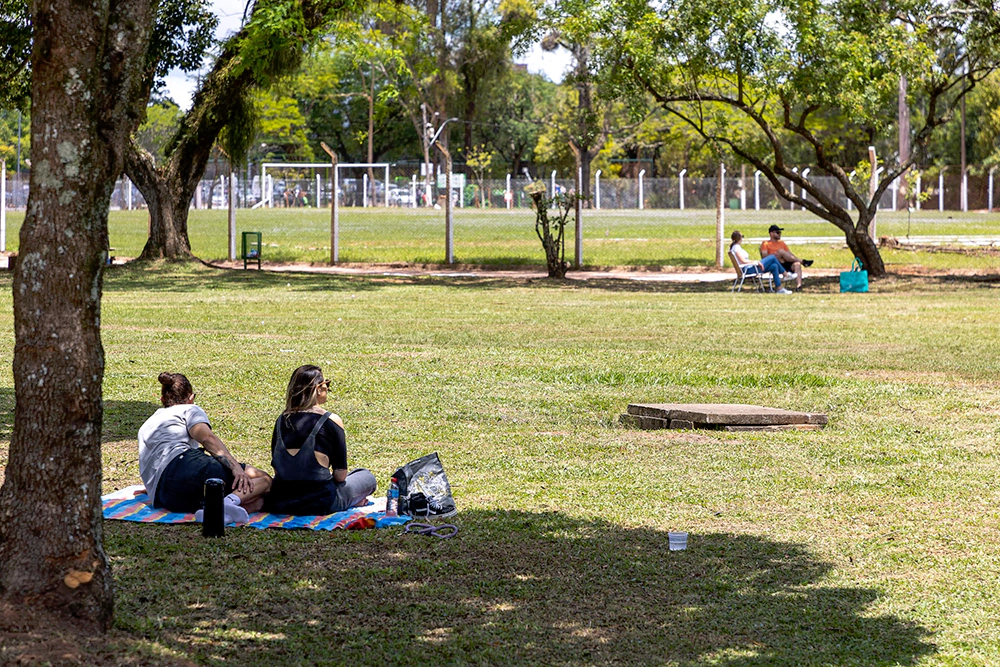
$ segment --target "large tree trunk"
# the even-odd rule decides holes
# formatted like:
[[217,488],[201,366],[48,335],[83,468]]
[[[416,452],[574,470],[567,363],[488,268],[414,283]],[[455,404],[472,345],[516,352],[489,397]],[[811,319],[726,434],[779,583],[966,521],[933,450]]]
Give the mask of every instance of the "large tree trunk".
[[871,278],[879,278],[885,275],[885,266],[877,245],[871,237],[868,231],[870,226],[871,216],[867,210],[860,210],[859,215],[859,220],[853,229],[845,234],[847,244],[854,256],[861,260],[864,269],[868,271]]
[[128,145],[125,154],[125,168],[133,182],[143,195],[147,204],[150,221],[150,233],[140,258],[144,260],[189,258],[191,254],[187,232],[187,222],[191,197],[190,188],[169,172],[163,172],[154,165],[152,157],[133,140]]
[[110,197],[122,167],[122,148],[144,112],[141,75],[154,14],[152,0],[36,0],[33,7],[31,187],[26,217],[20,233],[20,254],[13,280],[15,331],[14,369],[15,419],[4,483],[0,496],[0,593],[7,602],[78,616],[104,631],[110,626],[113,604],[110,569],[102,544],[101,471],[102,386],[104,359],[100,336],[100,305],[103,269],[108,251],[107,218]]

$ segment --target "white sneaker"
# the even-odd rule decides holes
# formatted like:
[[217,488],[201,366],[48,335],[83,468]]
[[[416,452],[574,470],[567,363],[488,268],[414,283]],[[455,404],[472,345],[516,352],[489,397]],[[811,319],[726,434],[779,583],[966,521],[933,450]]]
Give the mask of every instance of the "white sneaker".
[[793,292],[783,287],[778,289],[776,293],[779,294],[792,294]]
[[798,277],[796,273],[794,272],[790,272],[786,273],[783,279],[786,280],[794,280]]
[[[232,524],[243,525],[249,522],[249,516],[245,509],[240,506],[228,503],[224,503],[224,519],[226,524]],[[195,518],[196,522],[203,523],[204,510],[200,509],[195,512]]]

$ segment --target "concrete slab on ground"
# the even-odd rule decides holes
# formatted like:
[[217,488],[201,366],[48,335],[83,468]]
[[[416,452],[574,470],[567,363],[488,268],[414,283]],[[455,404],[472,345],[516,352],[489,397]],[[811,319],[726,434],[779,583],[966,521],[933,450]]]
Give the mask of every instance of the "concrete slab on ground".
[[828,416],[820,413],[809,413],[745,404],[630,404],[625,415],[621,417],[621,423],[644,429],[690,429],[694,428],[732,430],[786,430],[790,429],[809,430],[821,428],[828,423]]

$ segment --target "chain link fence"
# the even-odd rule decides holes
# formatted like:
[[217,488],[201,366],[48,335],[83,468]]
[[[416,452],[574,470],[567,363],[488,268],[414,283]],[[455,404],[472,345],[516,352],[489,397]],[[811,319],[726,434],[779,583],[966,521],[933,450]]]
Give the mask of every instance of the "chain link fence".
[[[373,165],[339,165],[335,178],[330,164],[297,165],[281,164],[254,165],[234,175],[238,253],[240,232],[261,232],[263,261],[330,263],[333,238],[331,204],[336,180],[338,219],[336,240],[341,263],[444,263],[446,256],[445,212],[447,197],[444,174],[425,175],[420,162]],[[595,172],[583,210],[584,260],[587,265],[702,264],[715,235],[715,211],[719,194],[717,177],[605,178]],[[504,266],[535,265],[545,262],[535,231],[530,199],[524,192],[526,176],[483,179],[457,173],[452,176],[453,248],[456,263]],[[728,173],[723,182],[728,229],[738,224],[750,230],[775,222],[813,225],[817,235],[828,237],[839,234],[827,223],[780,198],[771,183],[760,175]],[[229,176],[210,164],[209,177],[202,181],[191,203],[188,232],[194,254],[206,260],[224,260],[229,256],[228,229]],[[112,254],[127,258],[139,255],[149,232],[144,198],[124,176],[113,190],[109,220]],[[957,168],[922,172],[916,205],[925,213],[962,210],[962,180]],[[16,251],[18,233],[28,195],[28,174],[8,174],[4,184],[4,240],[6,249]],[[982,211],[995,204],[992,173],[967,175],[965,209]],[[808,177],[811,184],[835,201],[847,202],[842,189],[834,177]],[[545,181],[549,192],[573,192],[576,182],[551,171]],[[906,208],[893,187],[882,198],[879,208],[889,211]],[[567,257],[574,257],[572,216],[567,232]],[[694,248],[690,254],[676,250],[680,238]]]

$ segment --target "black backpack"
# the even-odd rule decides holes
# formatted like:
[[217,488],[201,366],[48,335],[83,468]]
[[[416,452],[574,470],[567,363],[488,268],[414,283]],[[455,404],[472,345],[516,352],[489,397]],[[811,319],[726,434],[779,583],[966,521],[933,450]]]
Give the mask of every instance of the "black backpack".
[[438,455],[434,452],[410,462],[398,469],[392,476],[396,478],[399,489],[399,513],[415,517],[430,517],[445,518],[454,515],[457,511],[448,480]]

